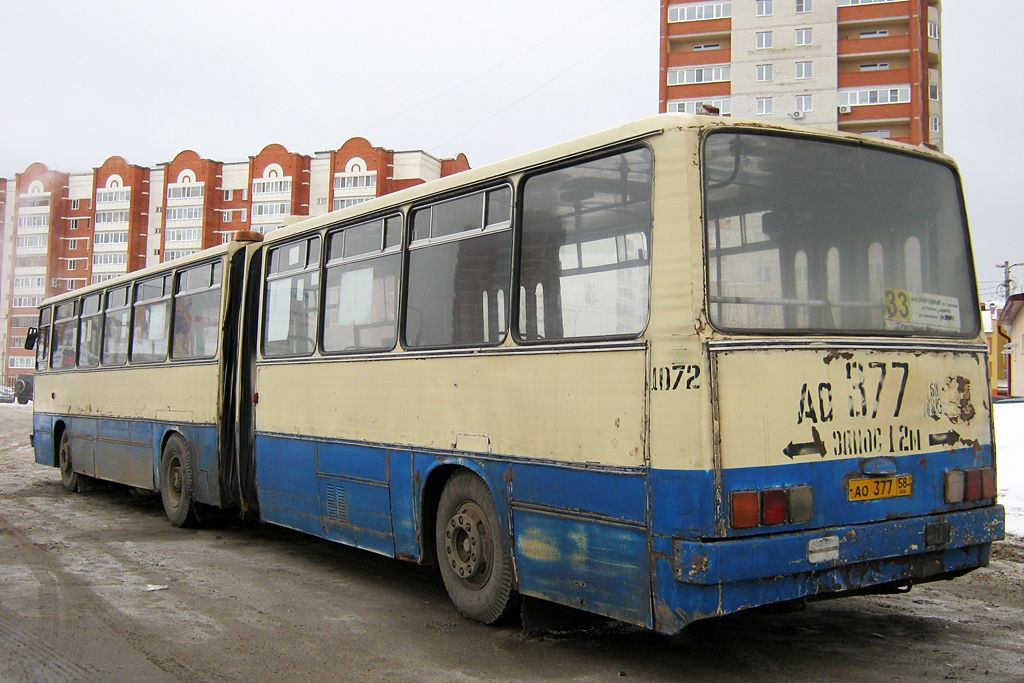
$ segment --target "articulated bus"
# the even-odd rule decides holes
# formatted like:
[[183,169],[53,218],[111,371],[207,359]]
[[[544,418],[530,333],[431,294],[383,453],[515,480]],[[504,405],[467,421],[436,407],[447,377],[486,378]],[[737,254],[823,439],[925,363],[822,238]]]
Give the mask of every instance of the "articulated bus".
[[902,591],[916,583],[953,578],[987,564],[992,542],[1003,536],[1003,508],[996,504],[995,459],[986,359],[962,193],[952,161],[926,149],[849,135],[703,116],[662,115],[372,200],[364,203],[50,299],[40,308],[33,445],[38,463],[58,467],[68,490],[98,479],[160,492],[170,521],[188,525],[217,508],[408,561],[436,565],[459,612],[487,624],[511,615],[521,595],[541,598],[671,634],[696,620],[763,605],[850,593]]

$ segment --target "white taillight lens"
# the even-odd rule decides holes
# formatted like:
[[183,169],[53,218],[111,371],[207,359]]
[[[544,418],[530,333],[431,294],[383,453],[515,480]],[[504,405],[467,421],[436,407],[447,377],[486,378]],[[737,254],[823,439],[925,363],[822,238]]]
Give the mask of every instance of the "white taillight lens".
[[790,523],[802,523],[809,522],[813,516],[813,488],[805,485],[791,487],[788,491],[789,492],[788,501],[788,514]]
[[947,471],[944,476],[944,503],[951,504],[963,502],[965,490],[965,476],[963,471]]

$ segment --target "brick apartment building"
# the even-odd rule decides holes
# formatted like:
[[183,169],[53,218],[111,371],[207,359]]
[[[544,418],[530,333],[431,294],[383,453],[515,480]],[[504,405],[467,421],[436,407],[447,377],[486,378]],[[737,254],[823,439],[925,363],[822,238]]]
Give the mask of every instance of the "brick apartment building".
[[37,162],[12,178],[0,178],[0,357],[4,370],[0,383],[12,384],[18,374],[33,372],[34,354],[23,349],[27,328],[36,324],[37,307],[44,298],[175,258],[227,241],[236,230],[269,232],[281,226],[286,217],[318,215],[470,168],[465,155],[442,160],[420,151],[394,151],[374,146],[363,138],[351,138],[336,150],[306,155],[290,152],[281,145],[271,144],[244,162],[223,162],[205,159],[192,150],[182,151],[169,162],[150,168],[133,165],[116,155],[88,173],[69,173],[51,170]]
[[662,0],[660,111],[695,113],[704,104],[716,107],[723,114],[835,129],[942,148],[940,0]]

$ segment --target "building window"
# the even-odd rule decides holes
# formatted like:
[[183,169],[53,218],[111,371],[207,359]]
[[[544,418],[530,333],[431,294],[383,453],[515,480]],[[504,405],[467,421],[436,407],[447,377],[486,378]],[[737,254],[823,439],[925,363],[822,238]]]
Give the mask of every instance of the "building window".
[[9,369],[30,369],[34,367],[34,358],[31,356],[15,356],[11,355],[9,359]]
[[796,13],[804,13],[812,11],[812,0],[796,0]]
[[105,189],[103,190],[98,190],[96,194],[96,200],[97,204],[103,203],[126,202],[130,201],[130,189]]
[[223,199],[226,203],[232,201],[233,195],[233,190],[229,189],[223,191]]
[[760,82],[769,81],[773,79],[773,64],[764,64],[762,65],[757,65],[757,76],[756,80]]
[[796,62],[795,69],[795,77],[798,79],[807,79],[811,78],[813,73],[812,66],[812,62],[808,61],[803,61],[801,62]]
[[860,71],[864,72],[869,71],[875,71],[888,70],[890,65],[887,63],[866,63],[861,65],[860,66]]
[[910,88],[908,84],[896,87],[890,88],[839,90],[837,106],[855,106],[910,103]]
[[668,22],[672,23],[727,18],[731,17],[731,2],[704,2],[681,5],[670,5],[668,9]]
[[890,129],[879,129],[875,130],[865,130],[860,132],[860,134],[867,137],[878,138],[886,138],[890,137],[891,133]]
[[936,84],[929,84],[929,99],[933,101],[939,101],[939,86]]
[[940,118],[936,115],[930,115],[929,119],[930,123],[930,131],[938,134],[941,130]]
[[93,266],[104,265],[126,265],[127,254],[123,253],[94,253],[92,259]]
[[77,250],[79,246],[80,238],[74,238],[68,240],[68,247],[67,247],[69,251],[73,251]]
[[868,30],[860,32],[860,38],[889,37],[889,29],[876,29],[874,30]]
[[773,104],[772,97],[759,97],[756,101],[757,114],[761,115],[773,113]]
[[796,95],[796,111],[801,112],[810,112],[813,110],[812,105],[812,95],[808,94]]
[[187,206],[185,207],[172,207],[167,209],[166,216],[166,221],[202,220],[203,212],[202,207],[196,206]]
[[252,187],[253,196],[260,194],[277,193],[291,193],[292,181],[289,176],[288,178],[281,178],[259,179],[253,180]]
[[796,30],[796,46],[812,45],[812,28],[801,28]]
[[717,50],[721,48],[721,43],[716,43],[714,44],[698,44],[693,46],[693,51],[698,51]]
[[225,211],[223,211],[223,215],[222,220],[225,223],[231,223],[232,211],[228,210]]
[[668,86],[677,85],[718,82],[725,82],[730,80],[730,66],[715,66],[713,67],[695,67],[672,69],[668,70]]
[[763,16],[772,16],[772,0],[756,0],[756,16],[762,17]]
[[128,244],[128,231],[119,231],[117,232],[96,232],[94,235],[94,244]]
[[675,113],[696,114],[704,105],[708,105],[719,110],[719,114],[723,115],[727,115],[731,114],[731,99],[727,97],[719,99],[708,99],[674,100],[668,102],[667,111],[670,113]]
[[18,237],[16,241],[16,245],[19,249],[22,248],[45,247],[47,244],[45,235],[31,235],[29,236]]
[[840,6],[844,6],[861,5],[896,2],[901,0],[838,0],[837,5]]
[[67,269],[68,271],[72,271],[77,270],[77,259],[69,259],[67,265]]
[[756,49],[765,49],[772,48],[773,44],[772,31],[768,31],[764,32],[756,32]]
[[174,184],[168,188],[168,199],[197,198],[202,198],[204,195],[204,185],[201,183],[197,184]]
[[78,199],[75,199],[71,200],[71,209],[74,210],[79,210],[80,208],[80,200]]
[[928,37],[932,39],[939,39],[940,35],[940,31],[938,22],[928,22]]

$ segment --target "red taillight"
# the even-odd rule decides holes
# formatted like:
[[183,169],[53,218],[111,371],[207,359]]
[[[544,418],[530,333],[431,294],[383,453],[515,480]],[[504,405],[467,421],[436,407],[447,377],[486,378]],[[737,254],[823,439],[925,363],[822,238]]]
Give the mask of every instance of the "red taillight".
[[743,529],[757,527],[759,520],[758,491],[733,491],[730,496],[731,518],[731,526],[736,529]]
[[996,494],[995,485],[995,470],[992,468],[981,468],[982,486],[982,491],[981,496],[983,499],[994,498]]
[[787,519],[788,501],[788,492],[784,489],[770,489],[761,491],[761,521],[763,525],[770,526],[777,525],[785,523]]
[[975,469],[965,471],[965,501],[972,501],[980,499],[982,491],[982,476],[980,470]]

